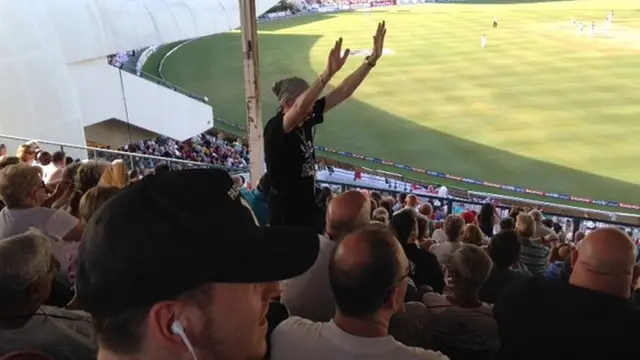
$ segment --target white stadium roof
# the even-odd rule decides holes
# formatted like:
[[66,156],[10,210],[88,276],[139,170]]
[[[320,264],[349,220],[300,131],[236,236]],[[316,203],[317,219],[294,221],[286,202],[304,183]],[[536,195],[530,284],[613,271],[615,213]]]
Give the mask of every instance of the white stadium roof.
[[[83,115],[78,94],[81,90],[75,84],[78,76],[74,69],[74,64],[85,63],[82,75],[84,84],[92,79],[87,77],[86,64],[93,60],[106,61],[105,56],[122,51],[213,34],[237,28],[240,23],[238,0],[4,0],[0,2],[0,107],[0,133],[69,143],[84,144]],[[257,13],[262,14],[279,0],[256,0]],[[102,82],[96,77],[95,88],[98,93]],[[95,100],[100,101],[96,92]]]

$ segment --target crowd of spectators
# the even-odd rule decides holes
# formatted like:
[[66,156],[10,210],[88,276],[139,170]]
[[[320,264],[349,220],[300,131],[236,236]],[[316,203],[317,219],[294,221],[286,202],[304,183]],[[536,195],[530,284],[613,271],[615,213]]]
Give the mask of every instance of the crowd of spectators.
[[[561,228],[549,222],[539,210],[514,209],[502,220],[491,203],[484,204],[479,212],[469,210],[460,215],[449,214],[411,194],[397,198],[355,190],[337,194],[327,188],[319,190],[323,210],[322,229],[270,227],[268,206],[269,178],[265,175],[252,189],[242,186],[242,180],[219,169],[172,170],[162,165],[142,176],[132,173],[123,161],[91,160],[77,163],[60,152],[39,151],[37,142],[22,145],[14,158],[0,145],[0,196],[5,206],[0,212],[0,358],[5,359],[257,359],[511,359],[604,357],[631,358],[640,355],[633,341],[640,316],[636,284],[640,270],[636,264],[637,248],[625,232],[615,227],[601,228],[586,235],[578,232],[568,241]],[[196,142],[147,141],[135,146],[162,157],[167,151],[201,146],[196,156],[221,144],[212,138]],[[244,152],[238,145],[230,155]]]
[[[161,163],[171,162],[171,168],[184,168],[185,164],[170,161],[171,159],[188,161],[208,165],[216,165],[236,170],[246,169],[249,162],[249,150],[238,138],[231,141],[224,140],[223,135],[205,132],[184,141],[180,141],[164,136],[159,136],[153,139],[142,140],[122,147],[116,150],[129,153],[154,156],[158,158],[132,157],[133,167],[139,171],[153,169]],[[102,152],[96,151],[96,157],[112,161],[121,156],[106,151]]]

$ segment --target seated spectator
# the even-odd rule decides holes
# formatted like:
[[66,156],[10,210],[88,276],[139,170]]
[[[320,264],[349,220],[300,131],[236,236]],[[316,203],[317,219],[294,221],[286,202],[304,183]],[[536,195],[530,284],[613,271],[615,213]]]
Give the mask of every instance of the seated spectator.
[[17,150],[16,155],[19,159],[21,163],[24,163],[28,165],[32,165],[35,161],[35,150],[28,144],[23,144],[19,146]]
[[77,171],[81,165],[81,163],[72,163],[65,166],[62,172],[60,181],[69,183],[62,196],[53,203],[52,208],[57,209],[63,209],[68,210],[70,202],[76,192],[75,187],[75,178]]
[[477,221],[477,215],[475,211],[471,210],[463,212],[460,216],[462,217],[462,218],[465,224],[475,224]]
[[447,242],[432,245],[429,251],[436,255],[440,264],[444,266],[448,266],[450,256],[462,246],[462,237],[465,224],[463,219],[458,215],[452,214],[447,216],[444,223],[444,232],[447,238]]
[[286,320],[277,327],[271,337],[271,360],[293,360],[304,359],[308,360],[377,359],[435,359],[444,358],[440,354],[419,348],[405,346],[388,334],[388,327],[391,316],[403,308],[407,284],[412,268],[400,245],[390,232],[378,225],[372,224],[349,234],[339,243],[331,258],[329,269],[329,277],[336,304],[336,314],[331,322],[314,322],[298,317],[292,317]]
[[489,277],[481,287],[479,293],[479,298],[481,301],[493,304],[505,290],[525,277],[531,274],[527,271],[523,271],[513,270],[510,268],[519,262],[521,248],[521,244],[515,231],[501,231],[493,237],[489,246],[488,252],[493,264]]
[[43,169],[43,179],[47,185],[54,185],[61,181],[64,169],[66,167],[65,158],[66,154],[62,151],[57,151],[53,153],[51,162],[48,166]]
[[83,194],[90,189],[98,185],[104,172],[111,167],[111,164],[103,160],[91,160],[82,163],[76,171],[76,174],[74,179],[75,183],[75,191],[69,202],[68,210],[73,216],[78,217],[78,209],[80,200]]
[[431,237],[435,229],[435,224],[432,218],[433,214],[433,209],[431,204],[427,202],[420,205],[418,209],[419,213],[423,215],[428,221],[428,228],[427,226],[428,231],[426,235],[427,237]]
[[130,169],[128,173],[129,178],[129,182],[134,182],[140,180],[141,174],[140,176],[140,171],[137,169]]
[[522,246],[520,252],[520,261],[533,276],[544,276],[548,261],[550,250],[547,245],[539,243],[533,241],[533,237],[536,230],[536,226],[533,216],[526,214],[521,214],[517,216],[516,225],[516,231]]
[[467,224],[464,228],[462,238],[462,243],[468,244],[472,244],[478,246],[484,246],[484,235],[478,226],[474,224]]
[[569,283],[547,281],[541,278],[528,278],[505,292],[495,305],[494,315],[499,327],[501,347],[499,359],[579,359],[601,357],[620,359],[637,359],[640,355],[640,349],[635,342],[640,335],[640,329],[636,326],[640,320],[640,309],[629,300],[632,285],[637,280],[639,272],[635,262],[636,250],[632,241],[625,233],[616,228],[601,228],[590,233],[578,249]]
[[515,230],[515,219],[514,219],[510,217],[506,217],[501,220],[499,225],[501,231],[511,231]]
[[337,243],[348,233],[369,223],[369,201],[360,191],[352,190],[336,196],[329,204],[326,216],[326,230],[325,235],[320,235],[320,251],[317,259],[312,267],[305,273],[295,278],[283,281],[283,291],[281,297],[281,302],[286,305],[292,315],[302,317],[316,321],[329,321],[335,313],[335,304],[329,283],[328,272],[330,257]]
[[111,187],[122,188],[129,184],[129,179],[128,170],[125,164],[122,160],[115,160],[103,173],[98,183],[99,186],[107,187]]
[[64,278],[68,264],[67,258],[70,248],[58,240],[73,242],[79,241],[83,231],[83,226],[78,220],[63,210],[56,210],[39,206],[47,199],[43,181],[41,177],[42,171],[40,167],[23,164],[9,166],[0,171],[0,196],[6,204],[5,208],[0,211],[0,239],[23,233],[30,228],[35,228],[41,231],[50,239],[53,253],[57,260],[61,262],[64,270],[60,277]]
[[545,272],[545,279],[553,281],[562,281],[567,282],[571,274],[571,256],[573,249],[571,245],[565,243],[561,243],[553,247],[550,254],[549,264]]
[[533,210],[528,213],[532,216],[535,223],[535,229],[533,237],[544,237],[548,235],[555,234],[553,230],[543,224],[544,217],[541,211],[537,210]]
[[[279,281],[296,276],[308,270],[318,256],[318,236],[307,229],[264,227],[257,226],[253,214],[243,201],[229,174],[222,170],[197,169],[182,171],[174,171],[158,176],[147,177],[123,189],[100,208],[89,220],[80,249],[77,283],[79,305],[93,315],[93,323],[99,335],[101,359],[263,359],[266,354],[267,310],[271,299],[279,294]],[[206,212],[201,208],[207,203]]]
[[393,198],[389,197],[387,197],[379,202],[379,207],[384,208],[390,216],[394,213],[393,208],[395,200]]
[[[82,197],[79,204],[79,213],[80,219],[83,224],[86,224],[97,210],[108,200],[114,196],[119,192],[120,188],[116,187],[109,187],[97,186],[86,192]],[[77,268],[77,260],[78,248],[76,247],[70,252],[69,259],[69,268],[68,266],[69,281],[73,284],[75,283]]]
[[154,174],[160,174],[165,173],[171,171],[171,169],[169,165],[165,163],[159,163],[154,169]]
[[246,187],[241,187],[240,191],[242,195],[247,201],[257,218],[260,225],[265,226],[269,224],[268,196],[270,189],[270,183],[267,175],[265,172],[259,180],[257,185],[254,189],[250,190]]
[[436,257],[433,253],[424,250],[420,245],[416,243],[418,233],[417,222],[417,213],[412,209],[407,209],[396,212],[392,217],[390,221],[389,227],[402,246],[406,256],[415,265],[415,272],[411,277],[417,288],[419,289],[424,286],[428,286],[435,292],[440,293],[444,290],[445,284],[444,275]]
[[56,360],[63,359],[95,359],[98,346],[96,337],[92,328],[88,314],[43,305],[43,300],[48,298],[54,276],[59,264],[52,256],[50,242],[46,237],[37,231],[33,230],[10,237],[0,241],[0,311],[0,355],[18,351],[36,351],[47,355]]
[[450,270],[453,286],[451,295],[445,296],[433,293],[426,293],[423,299],[429,314],[429,320],[428,327],[432,333],[434,348],[441,351],[453,360],[471,358],[482,353],[493,354],[498,348],[498,332],[496,323],[493,319],[491,306],[479,300],[478,291],[489,275],[492,264],[491,260],[485,251],[476,245],[465,244],[451,255]]
[[384,224],[388,224],[389,222],[389,215],[386,209],[382,207],[381,207],[379,208],[378,208],[373,211],[371,220],[380,222]]
[[0,170],[1,170],[10,165],[20,164],[20,160],[18,157],[14,156],[3,156],[0,160]]

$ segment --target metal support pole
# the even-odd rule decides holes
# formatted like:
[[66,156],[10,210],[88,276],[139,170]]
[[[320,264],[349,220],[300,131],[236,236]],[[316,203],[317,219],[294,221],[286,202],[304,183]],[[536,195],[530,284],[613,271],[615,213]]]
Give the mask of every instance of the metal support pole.
[[255,0],[239,0],[240,6],[241,25],[244,66],[245,94],[245,99],[249,148],[251,158],[250,167],[251,182],[255,184],[265,171],[264,166],[264,153],[263,134],[262,115],[260,91],[259,70],[259,57],[257,31],[257,17],[255,4]]

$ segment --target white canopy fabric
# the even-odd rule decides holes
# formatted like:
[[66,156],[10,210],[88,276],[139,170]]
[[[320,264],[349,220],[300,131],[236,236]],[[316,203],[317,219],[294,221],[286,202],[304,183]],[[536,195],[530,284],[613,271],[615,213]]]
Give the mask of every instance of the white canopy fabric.
[[[110,54],[133,49],[227,31],[240,25],[239,0],[1,0],[0,5],[0,97],[0,133],[18,136],[78,144],[85,144],[81,109],[73,79],[74,67],[69,64],[105,57]],[[276,4],[278,0],[255,0],[258,14],[262,13]],[[101,85],[96,80],[96,88]]]

